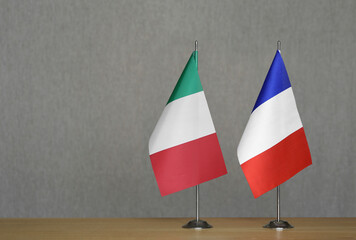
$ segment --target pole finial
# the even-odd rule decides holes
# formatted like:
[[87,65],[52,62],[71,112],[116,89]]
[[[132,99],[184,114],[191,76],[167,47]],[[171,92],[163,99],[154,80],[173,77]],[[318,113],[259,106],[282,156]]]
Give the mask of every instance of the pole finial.
[[198,51],[198,42],[199,41],[195,40],[195,51]]
[[279,50],[280,52],[281,48],[281,41],[279,39],[277,42],[277,50]]

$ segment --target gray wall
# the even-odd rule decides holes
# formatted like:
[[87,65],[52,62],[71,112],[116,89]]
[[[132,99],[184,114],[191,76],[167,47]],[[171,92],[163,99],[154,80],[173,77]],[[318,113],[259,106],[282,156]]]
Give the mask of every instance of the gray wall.
[[282,40],[282,53],[291,81],[312,153],[313,164],[281,186],[282,216],[307,217],[356,217],[355,133],[356,1],[122,1],[47,1],[9,1],[0,1],[0,217],[182,217],[194,215],[194,187],[165,197],[160,196],[148,155],[148,139],[180,74],[194,47],[194,40],[199,39],[199,70],[229,173],[225,176],[201,185],[201,211],[203,217],[270,217],[275,215],[275,190],[255,200],[244,177],[236,157],[236,148],[276,50],[276,40]]

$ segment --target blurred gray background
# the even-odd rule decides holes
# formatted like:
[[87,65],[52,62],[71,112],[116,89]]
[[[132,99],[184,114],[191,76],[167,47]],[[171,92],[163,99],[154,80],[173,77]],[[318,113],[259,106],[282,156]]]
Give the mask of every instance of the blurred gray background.
[[201,185],[201,217],[275,217],[275,191],[270,191],[255,201],[239,165],[236,155],[236,148],[275,53],[277,39],[282,41],[282,53],[292,84],[298,107],[307,135],[314,164],[281,186],[282,217],[356,217],[355,133],[356,37],[356,1],[284,1],[172,1],[98,1],[92,0],[50,1],[0,1],[0,217],[194,217],[195,202],[194,187],[165,197],[160,196],[148,155],[148,139],[194,47],[194,40],[199,40],[199,71],[228,169],[227,175]]

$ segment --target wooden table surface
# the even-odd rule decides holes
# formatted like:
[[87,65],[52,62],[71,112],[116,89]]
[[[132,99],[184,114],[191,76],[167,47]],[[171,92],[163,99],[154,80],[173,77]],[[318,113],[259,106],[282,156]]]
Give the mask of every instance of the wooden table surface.
[[24,240],[58,240],[77,240],[106,239],[104,240],[119,239],[216,239],[222,240],[227,239],[275,239],[279,240],[288,239],[295,239],[312,240],[321,239],[325,240],[334,239],[356,239],[356,218],[286,218],[295,228],[282,231],[277,231],[273,229],[265,229],[261,227],[272,219],[262,218],[204,218],[215,228],[202,230],[186,229],[180,227],[191,219],[179,218],[122,218],[120,219],[0,219],[0,240],[15,240],[19,239]]

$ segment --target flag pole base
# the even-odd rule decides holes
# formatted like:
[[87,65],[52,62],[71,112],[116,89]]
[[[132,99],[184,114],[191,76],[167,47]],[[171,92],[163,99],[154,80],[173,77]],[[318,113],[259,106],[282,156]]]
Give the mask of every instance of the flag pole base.
[[214,227],[206,222],[207,221],[201,220],[201,219],[197,221],[196,219],[189,221],[188,223],[182,226],[182,228],[186,228],[203,229],[211,228]]
[[282,220],[278,221],[279,220],[272,220],[274,221],[270,221],[267,225],[263,226],[263,228],[283,228],[281,229],[295,228],[286,221]]

